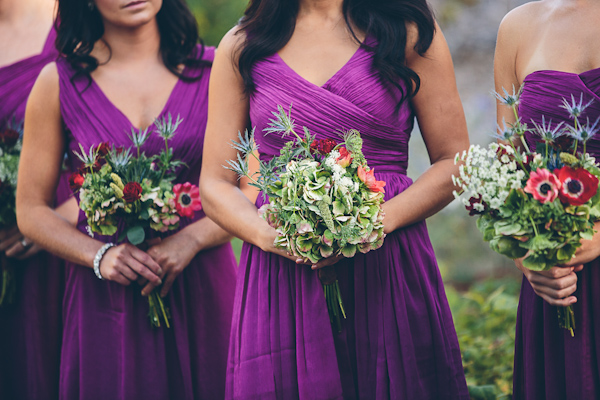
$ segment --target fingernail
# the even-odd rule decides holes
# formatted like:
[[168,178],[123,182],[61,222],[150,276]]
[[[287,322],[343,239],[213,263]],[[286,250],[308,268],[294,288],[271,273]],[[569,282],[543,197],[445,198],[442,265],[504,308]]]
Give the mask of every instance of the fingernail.
[[302,263],[302,259],[297,259],[296,262],[298,264]]
[[162,280],[160,278],[158,281],[158,285],[161,285],[162,284]]

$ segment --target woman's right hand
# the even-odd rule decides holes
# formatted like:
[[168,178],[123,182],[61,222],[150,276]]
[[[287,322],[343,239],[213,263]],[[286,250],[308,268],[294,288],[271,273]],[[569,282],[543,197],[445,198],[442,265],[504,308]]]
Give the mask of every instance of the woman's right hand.
[[101,261],[100,266],[100,273],[104,279],[114,281],[122,285],[127,286],[132,282],[138,280],[139,276],[145,279],[154,286],[158,286],[163,283],[160,277],[162,270],[160,266],[145,252],[130,244],[124,244],[108,249]]
[[548,303],[554,306],[561,306],[565,307],[573,304],[577,302],[577,298],[571,295],[577,290],[577,277],[576,272],[583,270],[583,265],[567,267],[554,267],[546,271],[533,271],[524,267],[522,263],[522,258],[515,261],[516,266],[521,270],[531,285],[535,293]]

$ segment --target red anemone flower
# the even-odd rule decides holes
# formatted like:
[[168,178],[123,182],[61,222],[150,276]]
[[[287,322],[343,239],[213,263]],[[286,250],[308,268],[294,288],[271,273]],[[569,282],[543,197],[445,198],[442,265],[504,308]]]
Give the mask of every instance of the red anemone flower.
[[597,192],[599,179],[583,168],[574,169],[568,166],[564,166],[564,167],[555,172],[562,185],[559,194],[560,200],[564,203],[576,206],[582,205],[588,202]]
[[175,195],[175,202],[177,211],[180,216],[191,218],[194,216],[194,212],[202,209],[198,187],[187,182],[183,184],[178,184],[173,187],[173,191]]
[[544,204],[554,201],[558,196],[559,191],[561,184],[557,177],[548,170],[546,169],[537,169],[536,171],[532,171],[529,179],[524,190],[527,193],[532,194],[534,198]]
[[374,192],[378,192],[385,193],[384,188],[386,184],[384,181],[377,181],[374,175],[374,168],[366,172],[360,164],[358,167],[358,176],[361,181],[364,182],[368,189]]

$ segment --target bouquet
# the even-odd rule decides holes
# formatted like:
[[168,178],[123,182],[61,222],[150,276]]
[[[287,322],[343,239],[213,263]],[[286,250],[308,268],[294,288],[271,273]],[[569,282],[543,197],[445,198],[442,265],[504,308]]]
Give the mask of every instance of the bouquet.
[[[13,119],[2,132],[0,130],[0,229],[5,229],[10,228],[16,224],[16,213],[15,198],[17,182],[19,158],[22,145],[23,124]],[[12,303],[16,292],[13,267],[8,261],[5,255],[0,255],[0,306]]]
[[[572,260],[583,239],[590,240],[594,233],[594,222],[600,218],[600,194],[598,190],[600,171],[594,158],[586,153],[586,143],[597,131],[598,120],[592,125],[588,119],[584,125],[580,120],[581,114],[590,103],[583,104],[583,94],[578,102],[572,95],[570,103],[566,98],[561,106],[573,121],[572,125],[561,123],[554,125],[543,117],[540,124],[534,123],[530,127],[518,117],[517,109],[520,92],[510,94],[504,89],[504,95],[496,95],[501,102],[513,110],[517,122],[508,126],[504,125],[495,136],[508,144],[490,144],[487,149],[472,145],[467,153],[457,154],[456,163],[460,163],[460,177],[453,176],[453,181],[461,190],[460,194],[455,191],[455,197],[460,197],[471,215],[478,215],[477,226],[493,250],[512,259],[523,258],[523,266],[534,271],[543,271]],[[573,333],[575,322],[573,310],[569,307],[558,307],[559,325]],[[538,135],[537,147],[531,151],[523,137],[528,131]],[[515,146],[515,141],[521,142],[522,152]]]
[[[254,130],[249,134],[246,130],[244,137],[239,133],[239,142],[233,142],[233,147],[239,151],[237,160],[228,161],[228,168],[239,175],[248,177],[254,186],[260,189],[269,202],[258,209],[260,214],[278,233],[275,246],[312,263],[335,256],[353,257],[357,251],[364,253],[381,247],[385,236],[382,223],[384,215],[381,206],[383,199],[385,182],[375,180],[374,169],[370,169],[362,152],[362,140],[358,131],[351,130],[342,134],[342,142],[338,143],[330,139],[317,140],[305,126],[302,137],[296,132],[294,122],[291,118],[291,109],[288,115],[282,107],[278,105],[278,112],[273,112],[274,117],[265,133],[280,133],[284,136],[293,135],[293,139],[285,144],[279,155],[268,162],[261,161],[256,154],[258,149],[253,140]],[[345,314],[335,268],[331,266],[319,269],[319,277],[323,285],[331,323],[341,332],[341,319]],[[256,157],[260,164],[260,172],[249,174],[247,161],[249,156]]]
[[[170,115],[155,123],[157,134],[164,140],[165,148],[157,155],[147,156],[141,149],[148,137],[148,129],[137,132],[133,130],[130,137],[136,150],[134,155],[131,148],[116,147],[105,142],[91,147],[87,153],[80,144],[81,153],[75,153],[84,165],[70,176],[69,181],[72,190],[79,195],[79,206],[86,216],[88,233],[93,237],[95,233],[106,237],[118,234],[117,244],[126,241],[136,246],[145,242],[147,230],[165,232],[177,229],[181,217],[193,218],[194,212],[201,209],[198,187],[189,183],[173,185],[174,174],[184,163],[173,158],[173,152],[168,143],[181,122],[179,116],[174,123]],[[150,306],[149,317],[153,326],[160,327],[162,321],[169,328],[169,311],[165,306],[156,289],[148,297]]]

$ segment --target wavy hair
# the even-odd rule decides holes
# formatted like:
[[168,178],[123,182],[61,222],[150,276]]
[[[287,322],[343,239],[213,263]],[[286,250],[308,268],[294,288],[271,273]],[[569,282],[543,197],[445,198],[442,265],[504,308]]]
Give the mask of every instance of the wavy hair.
[[[91,53],[96,42],[102,39],[104,32],[104,27],[101,15],[95,7],[89,7],[86,0],[58,0],[58,11],[55,28],[57,33],[55,44],[58,51],[70,64],[76,71],[75,77],[83,74],[91,81],[90,73],[98,68],[99,62]],[[203,60],[204,46],[198,32],[197,22],[184,0],[163,0],[162,7],[156,16],[160,37],[160,52],[164,64],[170,71],[181,79],[187,81],[199,80],[202,75],[202,68],[199,75],[185,74],[178,69],[180,65],[195,68],[203,66],[211,66],[210,62]],[[195,46],[201,43],[200,50]]]
[[[435,31],[435,22],[433,14],[426,0],[343,0],[343,11],[346,24],[355,40],[359,42],[352,25],[377,41],[373,47],[364,44],[360,44],[373,53],[373,64],[381,79],[397,88],[402,94],[398,106],[406,99],[413,97],[420,89],[420,77],[406,65],[407,24],[414,24],[418,30],[418,39],[413,49],[422,57],[431,45]],[[246,35],[246,41],[240,48],[238,66],[248,95],[255,90],[252,74],[252,68],[256,62],[280,50],[290,39],[294,31],[299,7],[299,0],[251,0],[239,24],[240,28]]]

